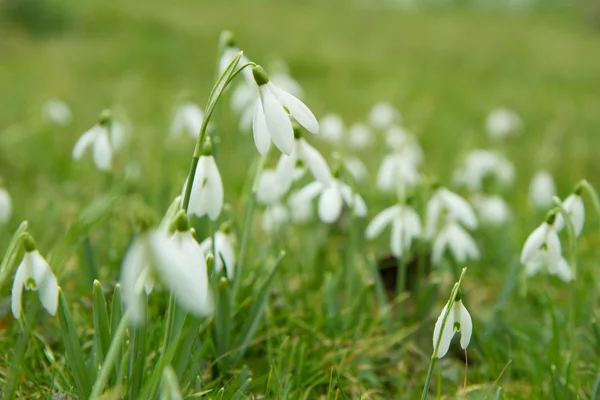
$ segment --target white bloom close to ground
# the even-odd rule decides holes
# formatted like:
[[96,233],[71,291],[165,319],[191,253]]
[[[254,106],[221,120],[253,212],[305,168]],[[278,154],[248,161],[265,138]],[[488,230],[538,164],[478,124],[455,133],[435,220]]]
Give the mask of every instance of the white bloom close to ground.
[[391,104],[387,102],[379,102],[374,105],[371,109],[369,116],[369,121],[372,126],[377,129],[384,129],[389,127],[395,123],[401,121],[401,116],[399,111]]
[[335,114],[328,114],[322,118],[319,122],[320,130],[320,138],[334,144],[340,143],[343,139],[345,130],[344,123],[342,119],[339,115]]
[[235,277],[235,269],[236,257],[234,247],[233,237],[229,234],[222,231],[217,231],[215,235],[214,249],[218,256],[213,255],[213,241],[211,236],[208,237],[200,243],[200,247],[205,257],[205,258],[212,254],[214,259],[216,273],[220,274],[224,267],[228,279],[231,280]]
[[516,112],[506,108],[497,108],[488,115],[486,122],[486,131],[491,138],[498,139],[502,139],[508,136],[520,133],[523,128],[523,124],[521,119]]
[[88,149],[91,147],[93,155],[93,161],[99,171],[109,171],[112,165],[113,149],[111,144],[108,125],[102,124],[97,124],[84,133],[77,141],[72,152],[72,156],[74,160],[80,160]]
[[40,254],[36,248],[32,238],[26,236],[24,242],[25,252],[23,258],[16,271],[13,283],[11,295],[11,308],[13,316],[17,319],[21,317],[23,289],[36,291],[43,307],[50,315],[54,316],[57,310],[59,289],[57,281],[48,263]]
[[47,101],[43,103],[42,110],[42,116],[46,121],[50,122],[59,126],[65,126],[69,124],[72,120],[72,115],[71,111],[69,107],[65,102],[59,99],[55,98]]
[[449,349],[451,341],[457,331],[461,333],[460,345],[462,349],[467,349],[471,338],[473,326],[471,317],[468,311],[460,299],[454,300],[454,302],[447,316],[445,324],[443,324],[444,316],[448,308],[448,304],[444,307],[435,324],[433,338],[433,344],[434,352],[439,340],[439,346],[437,349],[437,358],[441,358],[445,356]]
[[478,225],[476,214],[470,204],[463,198],[457,194],[445,188],[441,187],[434,192],[427,205],[426,216],[426,228],[425,232],[428,239],[432,239],[439,230],[440,221],[446,223],[447,219],[442,221],[443,217],[447,216],[451,217],[451,220],[459,223],[469,229],[475,229]]
[[278,87],[270,81],[262,67],[258,66],[253,68],[252,72],[258,88],[259,97],[255,104],[252,124],[254,140],[259,153],[264,155],[268,152],[271,140],[282,153],[290,156],[294,147],[294,134],[290,115],[301,125],[312,133],[318,133],[319,129],[318,121],[308,107],[299,99]]
[[424,157],[424,153],[416,137],[400,126],[394,125],[387,130],[385,138],[386,144],[394,153],[399,154],[406,158],[415,165],[418,165],[423,162]]
[[10,196],[8,192],[5,188],[0,187],[0,224],[4,224],[8,222],[12,215],[12,201]]
[[416,211],[408,206],[395,205],[382,211],[374,217],[372,221],[367,226],[365,235],[367,239],[371,240],[380,235],[387,226],[391,225],[391,233],[390,244],[391,252],[396,258],[401,258],[405,252],[409,250],[414,239],[420,237],[422,230],[420,219]]
[[473,200],[473,204],[482,223],[493,226],[498,226],[506,224],[511,219],[511,211],[506,201],[499,196],[493,195],[476,195]]
[[350,146],[355,149],[364,149],[373,145],[374,141],[373,133],[370,128],[366,125],[361,123],[354,123],[348,130],[348,135],[347,139]]
[[[580,236],[582,232],[585,222],[585,206],[582,197],[577,194],[570,194],[562,204],[562,206],[569,216],[574,229],[575,236]],[[555,225],[557,231],[561,231],[565,226],[565,221],[562,213],[558,212],[556,216]]]
[[529,189],[529,201],[531,205],[540,210],[546,210],[553,206],[553,198],[556,194],[556,187],[553,176],[547,170],[539,170],[532,178]]
[[465,159],[463,165],[454,172],[453,180],[456,184],[464,186],[474,193],[482,190],[484,185],[484,179],[490,177],[497,183],[504,187],[513,185],[515,174],[515,169],[513,164],[503,156],[497,153],[481,149],[477,149],[470,152]]
[[447,218],[445,223],[435,237],[433,242],[432,255],[432,265],[440,265],[445,254],[448,252],[452,255],[457,264],[463,264],[469,260],[476,260],[480,259],[480,253],[476,243],[469,233],[458,223],[451,218]]
[[[222,180],[215,159],[210,153],[210,145],[206,144],[203,153],[207,153],[200,156],[196,169],[194,180],[192,184],[191,194],[188,208],[188,212],[199,217],[206,215],[213,221],[217,220],[223,208],[224,196],[224,192]],[[187,179],[183,187],[182,199],[186,189]]]
[[158,277],[172,292],[179,304],[190,313],[200,317],[208,316],[212,310],[210,298],[207,294],[206,266],[197,250],[189,240],[195,240],[191,237],[184,237],[190,233],[183,233],[171,240],[165,231],[159,230],[153,230],[139,235],[131,245],[123,260],[120,278],[124,303],[130,312],[131,320],[134,325],[142,325],[146,319],[146,301],[145,294]]
[[377,176],[377,188],[383,192],[404,191],[415,186],[422,180],[416,164],[410,158],[405,157],[403,153],[392,153],[383,157]]
[[572,278],[572,272],[570,267],[566,261],[562,256],[561,244],[554,223],[555,216],[551,215],[549,220],[543,223],[530,234],[525,243],[522,250],[520,260],[525,267],[526,275],[531,276],[536,274],[546,267],[548,272],[552,275],[556,275],[565,282],[570,282]]
[[325,183],[330,182],[333,178],[328,165],[323,156],[303,138],[300,137],[295,139],[293,149],[290,155],[282,154],[278,162],[276,169],[277,181],[282,187],[283,192],[287,192],[294,180],[294,173],[298,161],[301,161],[303,166],[308,169],[316,180]]
[[179,138],[185,133],[192,139],[197,139],[204,119],[204,114],[200,107],[196,104],[191,102],[185,102],[176,108],[171,126],[170,125],[169,133],[172,137]]

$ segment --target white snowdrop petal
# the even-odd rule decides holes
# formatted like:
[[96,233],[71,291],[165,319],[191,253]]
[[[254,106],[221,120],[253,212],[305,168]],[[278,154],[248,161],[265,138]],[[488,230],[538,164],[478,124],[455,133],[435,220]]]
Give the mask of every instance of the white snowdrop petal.
[[556,260],[560,258],[562,253],[561,243],[556,230],[554,227],[547,224],[545,224],[547,228],[545,241],[546,247],[546,251],[550,260]]
[[59,289],[56,277],[54,276],[48,263],[37,250],[31,253],[31,258],[33,278],[36,284],[36,289],[41,302],[43,306],[50,315],[54,316],[56,313],[58,305],[58,297]]
[[205,162],[207,185],[205,189],[207,193],[207,214],[212,221],[217,220],[223,208],[224,196],[224,192],[222,180],[217,166],[213,156],[204,156],[200,158],[205,160]]
[[19,265],[16,271],[11,292],[11,310],[13,315],[15,319],[20,319],[21,315],[22,303],[22,294],[24,286],[31,273],[31,264],[30,253],[25,253],[23,259]]
[[548,227],[546,223],[543,223],[530,234],[525,243],[522,250],[520,259],[522,264],[526,264],[545,242],[546,240],[546,234]]
[[74,160],[79,160],[84,154],[88,147],[92,146],[99,132],[103,128],[97,127],[99,126],[94,126],[80,136],[76,143],[73,149],[72,156]]
[[117,121],[113,121],[110,132],[110,142],[113,152],[117,152],[122,149],[125,144],[127,140],[127,128],[121,123]]
[[432,252],[432,256],[431,261],[434,266],[440,265],[447,245],[447,240],[442,231],[435,239],[433,243]]
[[266,85],[281,104],[287,108],[291,116],[293,116],[296,121],[310,132],[315,134],[319,132],[319,125],[317,120],[314,115],[306,105],[300,100],[294,96],[279,88],[271,82]]
[[260,98],[256,100],[254,108],[254,112],[252,122],[253,136],[256,146],[258,150],[261,155],[266,155],[269,149],[271,140],[270,132],[268,127],[262,102]]
[[363,181],[368,178],[369,174],[368,170],[364,163],[358,158],[354,157],[344,157],[344,167],[350,174],[355,181],[359,182]]
[[120,280],[122,289],[123,302],[130,312],[130,316],[133,324],[138,326],[143,324],[146,318],[146,308],[145,297],[142,292],[144,288],[137,288],[140,276],[145,275],[144,271],[148,266],[148,260],[145,248],[143,242],[144,238],[138,238],[130,247],[125,256],[122,263]]
[[556,194],[556,188],[553,177],[548,171],[540,170],[534,176],[530,184],[529,193],[529,202],[535,207],[542,210],[551,207],[553,204],[553,198]]
[[426,221],[425,232],[426,236],[429,240],[433,239],[437,230],[440,219],[442,208],[442,203],[438,195],[434,194],[427,204],[426,209]]
[[391,252],[395,257],[400,258],[403,256],[403,240],[402,223],[399,219],[395,219],[392,223],[391,234],[390,242]]
[[217,232],[215,235],[215,245],[216,251],[224,265],[228,279],[231,280],[234,278],[235,272],[235,261],[236,263],[235,251],[232,244],[230,240],[226,234],[222,232]]
[[341,213],[342,209],[342,197],[340,192],[338,188],[334,186],[330,186],[324,189],[319,199],[318,208],[319,217],[323,222],[328,223],[332,223],[336,221],[339,217]]
[[462,349],[466,349],[468,347],[472,334],[473,327],[472,320],[470,314],[462,302],[463,301],[456,301],[454,306],[459,308],[460,321],[459,319],[461,337],[460,342]]
[[451,309],[446,320],[446,322],[442,329],[443,322],[444,316],[446,312],[448,306],[446,305],[443,309],[440,315],[437,320],[434,328],[433,343],[434,352],[439,341],[439,345],[437,353],[437,358],[442,358],[448,351],[450,344],[455,332],[454,327],[455,318],[453,309]]
[[392,155],[388,155],[383,158],[382,162],[378,171],[377,180],[377,186],[380,191],[387,192],[393,190],[395,187],[395,173],[396,163],[394,158]]
[[[262,204],[268,205],[278,201],[284,193],[282,193],[280,184],[277,176],[278,174],[275,170],[267,169],[262,171],[258,181],[256,193],[257,201]],[[284,157],[289,158],[290,156],[281,155]],[[281,168],[285,170],[285,167]],[[293,166],[292,171],[293,173]]]
[[287,113],[272,91],[268,87],[268,85],[263,85],[259,87],[261,95],[260,98],[262,105],[267,128],[271,138],[276,146],[283,154],[290,155],[294,146],[294,136],[292,124]]
[[290,200],[294,199],[294,202],[301,202],[308,203],[312,201],[317,195],[323,191],[324,187],[322,183],[318,181],[313,181],[302,188],[296,192],[291,196],[290,195]]
[[365,202],[361,195],[357,193],[355,193],[353,197],[353,209],[355,216],[360,217],[366,217],[368,213],[367,207]]
[[573,279],[571,267],[563,257],[559,257],[561,258],[555,262],[550,262],[548,266],[549,268],[549,273],[558,276],[562,280],[567,283],[568,283]]
[[383,230],[392,222],[395,216],[397,216],[400,210],[400,206],[395,205],[385,209],[375,216],[372,221],[368,224],[366,229],[365,236],[367,239],[371,240],[380,235]]
[[470,204],[462,197],[446,189],[440,189],[443,200],[444,201],[449,212],[464,225],[470,229],[474,229],[478,227],[477,218]]
[[329,184],[333,178],[328,165],[324,158],[316,149],[311,146],[303,139],[299,139],[297,142],[297,147],[299,155],[316,180],[323,182],[325,184]]
[[103,128],[98,134],[95,139],[93,145],[93,156],[94,162],[97,168],[102,171],[107,171],[111,169],[112,155],[112,150],[107,131]]
[[275,171],[276,176],[275,177],[276,180],[275,183],[278,187],[278,191],[283,194],[287,192],[293,184],[294,180],[294,175],[297,162],[298,158],[298,144],[297,141],[291,154],[289,155],[282,154],[277,164]]

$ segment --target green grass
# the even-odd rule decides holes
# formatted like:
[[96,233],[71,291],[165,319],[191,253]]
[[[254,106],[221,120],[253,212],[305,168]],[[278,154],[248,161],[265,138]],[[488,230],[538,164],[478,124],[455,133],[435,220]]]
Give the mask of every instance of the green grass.
[[[468,149],[495,146],[483,133],[485,115],[502,104],[518,110],[525,124],[524,134],[499,146],[517,166],[516,186],[506,194],[516,217],[506,229],[481,229],[475,234],[484,259],[470,264],[464,283],[465,303],[473,315],[475,336],[469,348],[467,395],[462,394],[465,365],[454,352],[436,365],[431,388],[451,398],[492,399],[501,385],[506,399],[557,398],[591,398],[599,365],[600,339],[594,320],[597,316],[598,218],[591,211],[579,247],[581,278],[577,282],[576,333],[579,363],[571,367],[577,380],[564,387],[568,374],[567,355],[572,351],[568,329],[570,286],[540,275],[528,281],[526,295],[518,291],[518,257],[523,241],[544,217],[527,206],[527,183],[536,169],[545,167],[554,173],[561,196],[566,196],[581,177],[599,186],[600,113],[600,35],[576,9],[542,10],[523,14],[493,13],[464,8],[407,13],[366,3],[269,1],[105,1],[69,5],[66,27],[61,33],[32,36],[12,23],[0,27],[0,174],[15,203],[14,218],[0,229],[0,248],[6,247],[19,222],[26,219],[43,255],[47,254],[63,288],[87,362],[93,359],[92,280],[97,277],[110,293],[139,216],[150,214],[158,221],[184,182],[192,151],[190,142],[174,143],[167,139],[173,104],[183,89],[203,106],[214,83],[218,36],[222,29],[234,30],[239,45],[252,60],[265,65],[278,58],[284,59],[306,92],[305,101],[319,118],[329,111],[339,113],[347,123],[363,121],[374,102],[388,100],[401,109],[406,126],[418,136],[426,152],[425,174],[446,183]],[[242,398],[264,394],[270,398],[419,398],[430,358],[432,326],[451,289],[454,277],[443,269],[432,274],[435,305],[416,315],[413,298],[401,303],[405,321],[387,320],[372,286],[374,275],[367,260],[387,253],[387,237],[370,244],[361,239],[365,221],[358,222],[353,235],[343,228],[313,224],[273,240],[262,233],[256,212],[243,284],[233,323],[233,341],[237,339],[279,250],[288,252],[275,274],[264,315],[244,357],[218,360],[210,320],[204,321],[193,356],[199,360],[178,377],[180,386],[188,394],[212,389],[209,398],[233,398],[248,376],[253,377]],[[45,315],[34,296],[26,296],[29,335],[9,314],[10,283],[2,288],[0,347],[0,379],[4,390],[12,379],[21,398],[48,398],[55,392],[76,393],[57,319]],[[243,229],[248,171],[257,154],[250,136],[240,136],[226,96],[216,116],[221,138],[219,161],[230,209],[220,220],[233,219],[237,234]],[[112,181],[95,170],[89,157],[76,163],[70,157],[78,136],[96,122],[99,112],[107,107],[124,109],[134,129],[129,147],[119,155]],[[143,378],[147,380],[159,357],[168,295],[163,292],[150,296],[152,318],[145,332],[148,345]],[[52,96],[68,101],[75,117],[69,128],[48,127],[38,118],[41,104]],[[370,217],[394,201],[369,186],[357,188],[367,199]],[[123,168],[130,160],[141,164],[142,175],[138,181],[125,181]],[[362,154],[374,175],[381,153]],[[268,166],[274,165],[278,156],[272,151]],[[21,360],[18,375],[14,376],[16,360]],[[328,156],[334,148],[320,146]]]

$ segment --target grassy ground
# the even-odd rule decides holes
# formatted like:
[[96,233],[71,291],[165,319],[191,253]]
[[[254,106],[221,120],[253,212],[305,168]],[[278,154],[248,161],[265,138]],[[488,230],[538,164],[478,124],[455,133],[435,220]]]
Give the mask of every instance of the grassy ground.
[[[67,23],[62,33],[31,35],[11,23],[0,26],[0,174],[14,201],[16,214],[8,225],[0,228],[0,246],[6,247],[19,221],[26,219],[43,252],[53,249],[61,284],[71,305],[85,352],[92,349],[91,281],[96,277],[111,288],[132,231],[132,215],[146,209],[158,219],[180,189],[189,165],[191,144],[166,141],[173,105],[182,89],[203,105],[214,81],[218,35],[222,29],[233,29],[241,47],[251,59],[263,64],[282,57],[306,92],[305,100],[318,117],[336,111],[349,123],[362,121],[375,101],[388,100],[401,109],[405,123],[419,138],[427,154],[424,173],[446,183],[466,150],[493,145],[482,132],[487,111],[502,104],[517,110],[524,120],[525,134],[501,145],[518,168],[516,187],[507,195],[516,217],[508,229],[479,231],[476,237],[484,255],[482,261],[470,264],[464,287],[474,321],[475,337],[469,351],[467,394],[462,391],[465,366],[458,352],[436,366],[433,388],[449,398],[491,398],[502,385],[506,398],[590,398],[598,369],[599,343],[595,334],[598,225],[593,215],[579,244],[582,278],[577,283],[576,309],[578,364],[567,365],[574,344],[566,340],[570,286],[541,276],[529,282],[527,294],[516,292],[519,251],[525,238],[543,218],[527,206],[527,186],[534,171],[542,166],[553,172],[562,196],[582,177],[600,185],[600,135],[600,34],[575,10],[499,14],[465,9],[402,13],[389,8],[331,2],[172,1],[111,0],[73,5],[66,12]],[[282,398],[419,398],[430,357],[432,324],[451,289],[452,275],[438,270],[430,280],[438,294],[433,307],[417,307],[411,298],[398,306],[406,318],[386,322],[370,285],[374,281],[366,259],[383,255],[388,240],[370,244],[339,229],[307,228],[272,242],[256,225],[250,252],[250,265],[254,267],[283,248],[289,251],[276,275],[265,316],[247,354],[239,361],[220,364],[218,372],[201,363],[202,388],[188,387],[188,393],[226,387],[225,399],[232,397],[248,373],[253,378],[249,392]],[[13,378],[23,398],[49,398],[52,393],[73,391],[56,320],[39,313],[35,341],[21,354],[20,328],[4,305],[0,338],[0,374],[6,385]],[[112,182],[96,171],[89,161],[74,163],[70,157],[73,144],[105,107],[123,108],[132,124],[134,132],[128,150],[120,155]],[[245,201],[242,191],[255,150],[250,137],[237,134],[235,121],[224,102],[218,115],[222,140],[221,167],[236,226],[242,226]],[[84,209],[95,199],[95,207],[105,206],[110,218],[100,218],[61,253],[55,247]],[[67,128],[48,127],[38,117],[41,104],[50,97],[61,97],[71,105],[75,121]],[[147,365],[154,366],[164,322],[159,316],[149,324]],[[368,201],[370,217],[393,202],[368,187],[358,188]],[[350,297],[340,268],[354,264],[364,285]],[[132,159],[141,165],[141,177],[133,182],[123,180],[124,165]],[[246,289],[235,320],[236,328],[250,308],[252,290]],[[375,153],[363,155],[374,174],[380,157]],[[201,351],[210,366],[216,355],[210,345]],[[17,376],[11,373],[20,354],[25,360]],[[154,315],[161,315],[166,307],[156,296]],[[248,271],[245,281],[250,282],[262,269]],[[10,291],[6,286],[1,295],[8,301]]]

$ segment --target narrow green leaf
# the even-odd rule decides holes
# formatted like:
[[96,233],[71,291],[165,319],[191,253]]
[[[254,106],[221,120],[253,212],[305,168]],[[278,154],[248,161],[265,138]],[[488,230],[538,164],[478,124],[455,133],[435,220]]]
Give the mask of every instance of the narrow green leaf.
[[145,329],[142,327],[132,327],[131,332],[129,355],[128,381],[129,389],[128,398],[131,400],[137,399],[142,387],[142,382],[144,374],[145,361],[146,357],[146,340]]
[[70,313],[62,289],[59,289],[59,304],[58,313],[62,337],[66,352],[68,364],[74,377],[77,390],[82,398],[88,398],[91,391],[90,377],[84,363],[83,351],[78,340],[77,333]]
[[248,378],[240,387],[232,398],[232,400],[242,400],[247,398],[246,393],[247,395],[248,386],[251,384],[252,380],[251,378]]
[[[101,366],[107,353],[111,342],[111,337],[109,327],[108,313],[103,290],[101,284],[98,280],[95,280],[93,284],[93,312],[94,334],[95,348],[97,353],[95,359],[96,365]],[[113,376],[113,383],[116,378],[116,373]]]
[[19,245],[20,245],[21,236],[25,233],[28,227],[28,221],[23,221],[19,226],[13,235],[6,252],[4,256],[0,265],[0,291],[1,291],[7,279],[12,275],[16,262],[20,257],[22,250]]
[[[115,335],[117,331],[117,328],[122,318],[123,314],[123,309],[121,293],[121,288],[119,283],[117,283],[114,288],[111,302],[110,323],[111,342],[115,339]],[[119,376],[121,376],[122,356],[125,350],[125,343],[123,343],[116,359],[114,381],[115,384],[120,384]]]
[[499,387],[494,397],[494,400],[500,400],[502,398],[502,394],[503,390],[502,387]]
[[[215,339],[214,337],[218,357],[222,356],[230,350],[232,321],[232,315],[229,283],[226,278],[222,277],[219,281],[216,288],[214,291],[216,299],[214,314],[214,329]],[[224,357],[224,362],[228,357]]]

